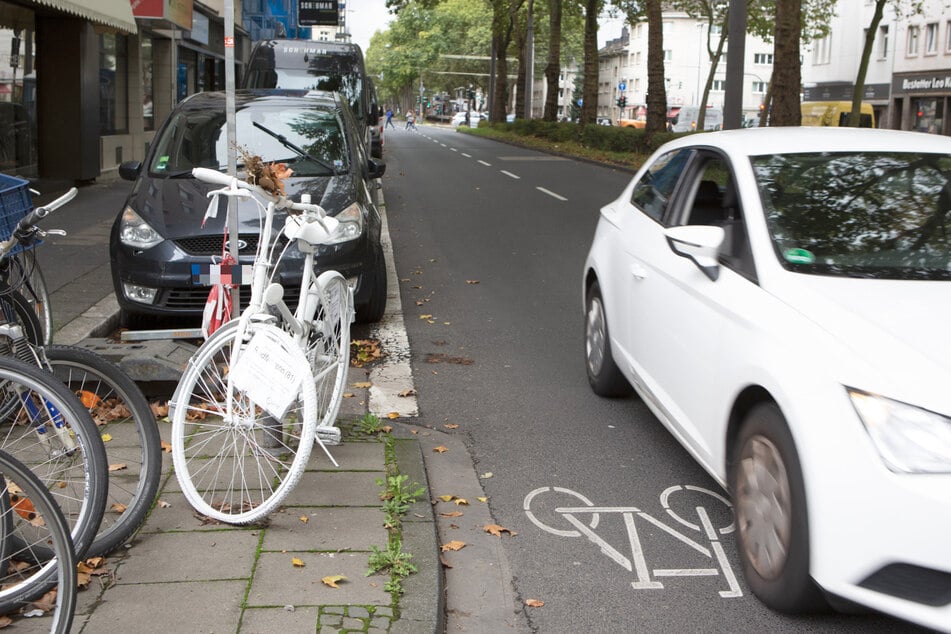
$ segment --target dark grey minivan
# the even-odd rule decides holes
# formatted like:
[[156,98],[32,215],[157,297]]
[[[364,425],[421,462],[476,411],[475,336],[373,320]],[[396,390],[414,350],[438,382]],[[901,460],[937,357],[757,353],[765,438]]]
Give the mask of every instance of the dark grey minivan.
[[375,98],[372,83],[366,73],[363,52],[357,44],[340,42],[276,39],[258,41],[253,47],[242,84],[245,89],[293,89],[335,91],[346,95],[355,118],[365,127],[365,142],[373,157],[382,158],[382,137],[378,134],[380,114]]

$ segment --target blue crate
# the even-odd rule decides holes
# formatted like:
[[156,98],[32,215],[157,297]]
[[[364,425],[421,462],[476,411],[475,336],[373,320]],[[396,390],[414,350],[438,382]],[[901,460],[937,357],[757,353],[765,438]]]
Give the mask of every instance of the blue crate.
[[[32,199],[29,190],[29,181],[4,174],[0,174],[0,240],[6,240],[12,235],[18,222],[33,209]],[[11,255],[24,249],[20,244],[12,250]]]

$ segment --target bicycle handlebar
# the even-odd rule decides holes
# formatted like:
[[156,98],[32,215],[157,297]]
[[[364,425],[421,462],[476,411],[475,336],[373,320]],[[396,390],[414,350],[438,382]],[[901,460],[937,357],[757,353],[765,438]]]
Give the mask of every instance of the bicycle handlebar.
[[295,202],[284,196],[273,195],[257,186],[217,170],[207,168],[197,167],[192,169],[192,174],[196,179],[210,184],[221,185],[225,187],[233,187],[250,191],[261,195],[270,200],[276,200],[275,207],[287,209],[294,211],[308,211],[316,213],[322,219],[327,213],[321,206],[311,203]]
[[77,188],[73,187],[64,194],[44,206],[38,207],[34,209],[18,222],[16,231],[28,228],[69,202],[76,196],[78,192]]

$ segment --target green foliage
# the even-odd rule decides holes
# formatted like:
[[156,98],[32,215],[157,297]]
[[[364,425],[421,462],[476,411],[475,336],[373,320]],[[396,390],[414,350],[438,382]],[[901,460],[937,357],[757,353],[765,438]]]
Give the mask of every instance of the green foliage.
[[382,421],[376,416],[370,413],[366,413],[362,418],[355,421],[355,424],[358,431],[366,435],[376,435],[381,431],[382,425]]
[[417,571],[417,567],[410,562],[412,555],[402,551],[402,545],[400,540],[391,538],[385,550],[371,545],[372,552],[368,560],[369,569],[365,576],[389,571],[391,579],[384,584],[384,589],[391,594],[398,595],[402,593],[401,580]]
[[379,477],[376,481],[377,485],[384,487],[384,492],[380,495],[383,502],[383,510],[386,516],[386,525],[393,527],[399,526],[402,515],[406,513],[410,505],[419,500],[425,493],[425,488],[416,483],[407,486],[408,475],[390,475],[384,479]]

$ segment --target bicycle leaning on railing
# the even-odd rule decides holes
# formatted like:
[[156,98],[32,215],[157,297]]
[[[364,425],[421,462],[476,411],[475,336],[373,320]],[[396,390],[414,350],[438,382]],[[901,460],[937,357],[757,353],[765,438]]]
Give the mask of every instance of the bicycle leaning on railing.
[[[349,330],[354,314],[352,290],[338,271],[327,271],[315,276],[313,259],[320,245],[332,241],[340,223],[306,197],[298,203],[212,169],[195,168],[192,173],[200,181],[223,186],[207,194],[215,207],[220,196],[250,200],[263,212],[263,225],[251,275],[250,297],[246,310],[213,333],[194,354],[170,402],[173,462],[183,493],[197,511],[219,521],[242,524],[258,521],[277,507],[297,483],[303,473],[315,441],[336,465],[327,447],[340,442],[340,430],[335,425],[349,362]],[[283,299],[284,289],[275,276],[283,253],[293,243],[305,256],[298,305],[293,313]],[[273,232],[275,213],[282,210],[287,213],[282,232]],[[281,233],[288,239],[282,246]]]

